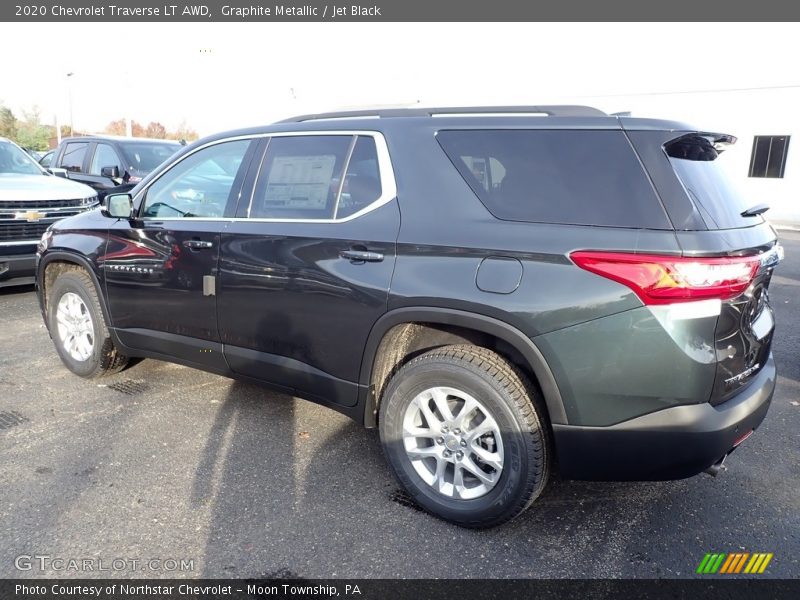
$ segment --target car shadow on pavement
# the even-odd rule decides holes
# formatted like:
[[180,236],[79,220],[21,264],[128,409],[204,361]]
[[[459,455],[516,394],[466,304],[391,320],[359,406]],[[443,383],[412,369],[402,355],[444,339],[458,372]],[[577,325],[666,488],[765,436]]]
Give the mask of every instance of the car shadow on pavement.
[[[772,507],[758,507],[762,480],[778,477],[737,463],[729,474],[716,479],[704,476],[681,481],[614,483],[553,480],[541,498],[522,516],[506,525],[488,530],[469,530],[446,523],[419,510],[398,487],[385,462],[376,430],[365,430],[339,414],[312,403],[265,391],[256,385],[234,382],[220,407],[196,470],[191,494],[193,506],[208,508],[210,516],[202,566],[203,577],[599,577],[622,576],[656,577],[689,576],[705,551],[737,543],[771,552],[768,541],[780,528],[781,515]],[[437,547],[458,547],[458,560],[432,560]],[[756,447],[745,462],[765,460]],[[721,524],[722,513],[736,516],[737,522]],[[763,531],[764,519],[777,523]],[[663,553],[674,553],[675,559],[663,560]]]
[[[203,572],[204,577],[274,577],[307,575],[297,559],[321,554],[330,555],[350,552],[348,535],[368,530],[361,504],[364,498],[375,494],[375,489],[392,485],[375,432],[365,430],[346,418],[315,404],[266,391],[261,387],[233,381],[226,399],[219,408],[197,468],[192,488],[192,505],[211,508]],[[344,536],[331,530],[344,525]],[[333,550],[338,543],[343,545],[339,551]]]

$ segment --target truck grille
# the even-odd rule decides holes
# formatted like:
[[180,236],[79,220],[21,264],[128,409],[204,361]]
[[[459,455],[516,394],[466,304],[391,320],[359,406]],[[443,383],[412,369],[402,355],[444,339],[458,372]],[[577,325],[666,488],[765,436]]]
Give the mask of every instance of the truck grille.
[[30,241],[34,243],[38,241],[49,225],[65,217],[71,216],[91,209],[98,205],[96,198],[88,199],[88,205],[86,199],[64,199],[33,201],[0,201],[0,243]]

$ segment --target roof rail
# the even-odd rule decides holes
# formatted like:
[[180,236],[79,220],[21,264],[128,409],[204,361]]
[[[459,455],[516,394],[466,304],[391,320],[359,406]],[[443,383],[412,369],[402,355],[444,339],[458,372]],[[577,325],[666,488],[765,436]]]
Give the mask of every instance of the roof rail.
[[484,114],[485,115],[506,115],[537,113],[555,117],[603,117],[609,115],[593,107],[574,105],[543,105],[541,106],[498,106],[464,107],[408,108],[380,109],[373,109],[346,111],[312,114],[298,116],[279,121],[277,123],[295,123],[307,121],[330,119],[371,118],[430,117],[439,116]]

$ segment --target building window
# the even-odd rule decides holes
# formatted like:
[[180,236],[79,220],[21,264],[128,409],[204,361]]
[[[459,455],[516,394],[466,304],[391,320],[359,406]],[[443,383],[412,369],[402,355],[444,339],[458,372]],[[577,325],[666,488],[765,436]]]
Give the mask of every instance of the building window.
[[755,136],[754,139],[748,177],[775,178],[783,178],[790,137],[791,136]]

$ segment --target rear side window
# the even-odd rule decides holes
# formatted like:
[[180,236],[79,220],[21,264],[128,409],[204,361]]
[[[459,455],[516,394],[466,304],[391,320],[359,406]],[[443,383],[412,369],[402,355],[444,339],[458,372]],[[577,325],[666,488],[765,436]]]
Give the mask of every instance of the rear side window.
[[344,182],[334,218],[346,218],[370,205],[380,197],[382,193],[375,140],[371,137],[359,135],[349,160]]
[[346,135],[298,136],[276,137],[270,140],[258,180],[249,217],[254,218],[297,219],[332,219],[335,211],[343,172],[353,139]]
[[454,131],[439,131],[437,139],[457,169],[490,212],[499,219],[517,221],[661,229],[671,228],[666,215],[635,153],[621,131],[547,130],[482,130]]
[[89,144],[85,142],[75,142],[73,143],[67,143],[62,160],[61,167],[72,172],[82,172],[85,155]]
[[725,164],[724,145],[714,144],[713,140],[697,134],[687,134],[667,143],[664,147],[673,169],[705,221],[709,229],[727,229],[745,227],[762,223],[764,219],[759,215],[744,217],[740,214],[757,203],[748,200],[731,181]]

